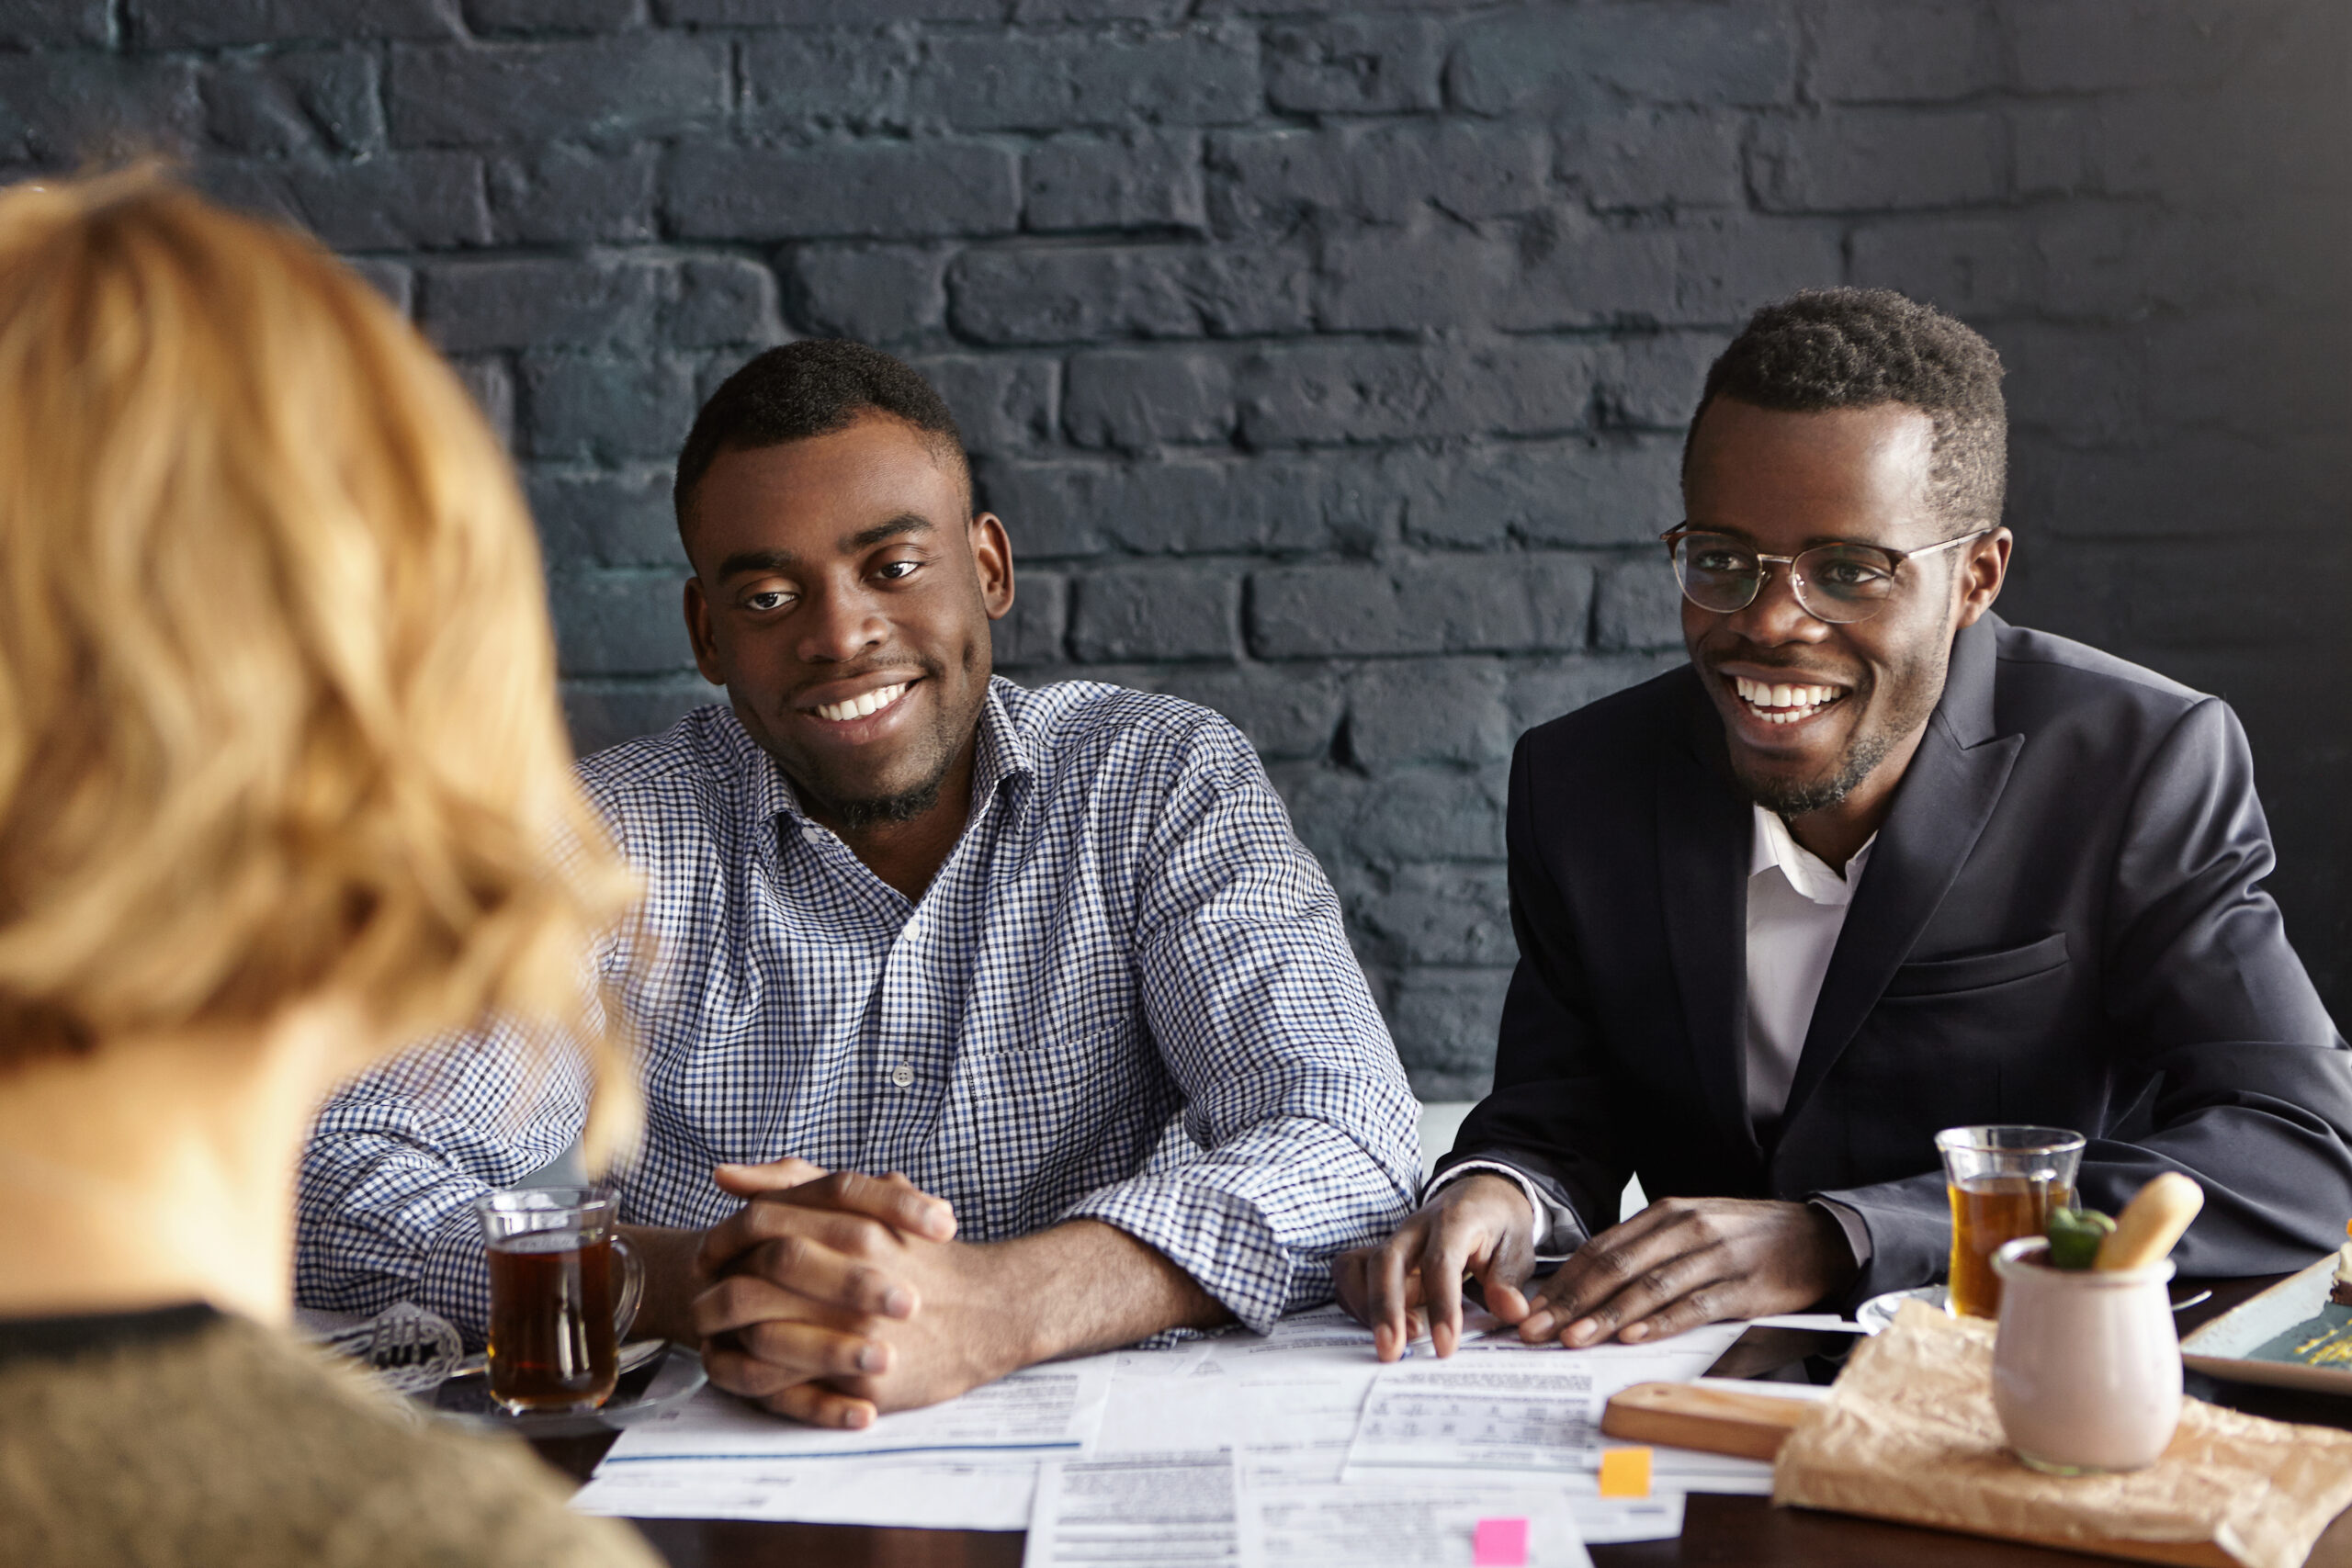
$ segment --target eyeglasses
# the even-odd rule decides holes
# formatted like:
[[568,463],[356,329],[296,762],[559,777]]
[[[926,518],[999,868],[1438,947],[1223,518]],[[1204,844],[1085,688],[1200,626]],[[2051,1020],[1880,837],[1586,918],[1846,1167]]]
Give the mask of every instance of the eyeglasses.
[[1759,594],[1771,565],[1787,566],[1797,602],[1811,617],[1830,624],[1854,624],[1879,615],[1897,591],[1899,568],[1907,558],[1937,553],[1983,537],[1995,531],[1989,527],[1910,551],[1851,543],[1833,543],[1812,547],[1792,557],[1759,553],[1736,536],[1691,528],[1688,524],[1663,534],[1682,594],[1697,606],[1716,614],[1733,614],[1750,606]]

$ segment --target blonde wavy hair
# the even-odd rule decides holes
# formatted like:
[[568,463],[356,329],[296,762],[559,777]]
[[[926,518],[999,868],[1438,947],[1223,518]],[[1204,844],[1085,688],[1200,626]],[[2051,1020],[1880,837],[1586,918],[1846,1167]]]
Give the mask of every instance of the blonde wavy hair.
[[584,977],[594,942],[624,914],[634,885],[571,776],[537,549],[510,467],[459,381],[377,292],[305,236],[220,210],[150,169],[0,192],[0,1072],[47,1052],[99,1049],[110,1036],[264,1021],[310,998],[347,998],[374,1033],[368,1055],[495,1015],[595,1043],[599,1145],[627,1131],[634,1088]]

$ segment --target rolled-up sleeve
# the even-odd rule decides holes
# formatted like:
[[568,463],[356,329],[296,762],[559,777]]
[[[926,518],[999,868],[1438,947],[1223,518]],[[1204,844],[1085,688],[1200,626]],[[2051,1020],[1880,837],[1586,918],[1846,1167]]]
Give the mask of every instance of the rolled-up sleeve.
[[1185,1101],[1184,1128],[1195,1148],[1188,1158],[1090,1192],[1069,1213],[1111,1224],[1161,1251],[1252,1329],[1265,1332],[1278,1316],[1330,1300],[1332,1256],[1385,1235],[1409,1212],[1419,1179],[1419,1107],[1343,931],[1338,900],[1320,868],[1292,833],[1286,811],[1249,745],[1230,725],[1206,715],[1176,773],[1138,874],[1134,949],[1147,1022]]
[[586,1077],[569,1053],[536,1051],[511,1031],[495,1027],[481,1034],[452,1037],[412,1052],[345,1086],[322,1110],[305,1154],[299,1187],[296,1291],[300,1305],[371,1314],[401,1300],[419,1303],[450,1320],[474,1348],[487,1337],[487,1266],[473,1199],[515,1182],[549,1163],[581,1135],[587,1111]]

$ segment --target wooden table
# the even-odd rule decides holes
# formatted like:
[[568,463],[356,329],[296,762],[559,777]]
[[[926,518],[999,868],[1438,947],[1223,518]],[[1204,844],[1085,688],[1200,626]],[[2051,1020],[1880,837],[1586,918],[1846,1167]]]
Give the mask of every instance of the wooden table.
[[[1764,1568],[1982,1568],[1988,1564],[2093,1564],[2105,1560],[1805,1510],[1776,1509],[1760,1497],[1696,1495],[1688,1498],[1683,1533],[1679,1540],[1590,1548],[1597,1568],[1697,1568],[1697,1564]],[[752,1568],[756,1565],[834,1568],[1019,1568],[1023,1534],[738,1521],[648,1520],[636,1525],[662,1556],[676,1568]],[[2274,1389],[2217,1383],[2190,1374],[2192,1394],[2278,1419],[2352,1427],[2352,1402]],[[2212,1298],[2177,1314],[2183,1334],[2285,1276],[2248,1280],[2182,1281],[2173,1287],[2176,1301],[2210,1288]],[[613,1439],[597,1437],[542,1441],[538,1451],[555,1466],[584,1481]],[[2352,1561],[2352,1514],[2346,1514],[2312,1560]]]

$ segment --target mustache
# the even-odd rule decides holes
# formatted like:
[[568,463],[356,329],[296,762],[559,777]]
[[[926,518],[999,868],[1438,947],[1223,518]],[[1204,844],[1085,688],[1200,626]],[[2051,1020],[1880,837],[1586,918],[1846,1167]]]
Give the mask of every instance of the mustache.
[[910,667],[918,671],[922,677],[937,679],[944,673],[945,664],[936,658],[901,653],[867,659],[854,667],[829,671],[820,677],[804,682],[784,699],[787,706],[800,706],[803,693],[816,687],[882,672],[902,672]]
[[1805,664],[1770,656],[1747,646],[1704,650],[1698,662],[1710,674],[1715,673],[1724,663],[1735,660],[1790,674],[1793,679],[1860,690],[1867,682],[1867,671],[1848,672],[1813,668]]

